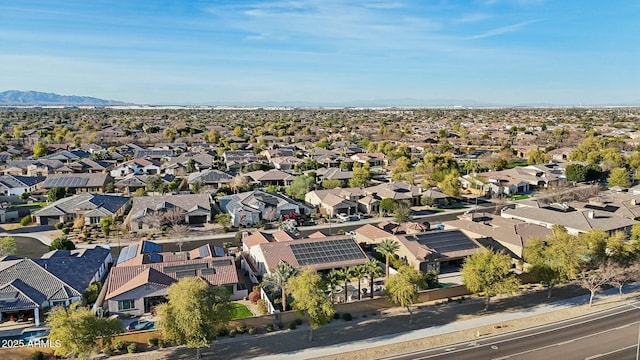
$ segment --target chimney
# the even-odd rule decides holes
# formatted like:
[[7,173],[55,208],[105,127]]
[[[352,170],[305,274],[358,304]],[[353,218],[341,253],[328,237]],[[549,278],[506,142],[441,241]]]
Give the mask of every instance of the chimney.
[[594,219],[594,211],[590,210],[592,211],[588,211],[587,214],[588,218],[590,219]]

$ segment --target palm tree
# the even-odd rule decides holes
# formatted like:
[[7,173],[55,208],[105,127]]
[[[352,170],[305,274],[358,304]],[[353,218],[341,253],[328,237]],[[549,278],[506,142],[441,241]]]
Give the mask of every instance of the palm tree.
[[344,281],[345,303],[347,300],[348,285],[349,281],[353,278],[353,273],[351,268],[347,267],[342,267],[338,272],[338,274],[341,280]]
[[358,300],[362,300],[361,285],[361,280],[368,275],[367,268],[363,265],[357,265],[352,268],[352,273],[354,277],[358,279]]
[[376,246],[375,250],[379,253],[385,256],[386,260],[386,276],[388,280],[389,274],[389,263],[390,257],[394,255],[399,249],[401,245],[397,241],[390,238],[385,238]]
[[281,260],[280,262],[273,272],[265,274],[262,282],[263,286],[273,286],[281,291],[282,298],[281,302],[282,306],[282,312],[286,311],[287,303],[287,283],[289,279],[293,277],[297,274],[297,270],[295,269],[289,264]]
[[340,274],[334,269],[333,269],[329,271],[329,272],[325,274],[324,279],[325,282],[329,288],[331,292],[330,293],[331,301],[333,304],[334,300],[334,296],[336,288],[340,280]]
[[370,278],[370,297],[373,298],[374,286],[374,284],[375,278],[380,276],[384,274],[383,270],[380,267],[377,260],[373,259],[371,259],[364,264],[365,269],[367,274]]

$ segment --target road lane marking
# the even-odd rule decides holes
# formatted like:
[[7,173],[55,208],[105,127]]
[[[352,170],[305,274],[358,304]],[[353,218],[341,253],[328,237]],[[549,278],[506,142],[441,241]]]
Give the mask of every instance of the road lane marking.
[[602,353],[585,358],[585,360],[591,360],[606,356],[608,356],[618,352],[628,350],[632,348],[636,348],[638,344],[634,344],[629,346],[615,350],[606,353]]
[[[559,343],[550,344],[537,348],[531,349],[517,353],[512,354],[498,358],[493,359],[496,360],[502,360],[517,356],[518,356],[546,349],[558,346],[564,345],[580,340],[586,339],[591,337],[596,336],[609,332],[613,331],[617,331],[621,328],[619,327],[613,328],[595,333],[572,339]],[[638,324],[639,322],[633,323]]]

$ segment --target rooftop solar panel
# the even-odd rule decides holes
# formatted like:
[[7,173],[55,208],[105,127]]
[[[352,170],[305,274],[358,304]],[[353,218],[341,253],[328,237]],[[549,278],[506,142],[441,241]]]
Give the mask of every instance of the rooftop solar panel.
[[118,263],[120,263],[128,260],[136,256],[137,254],[138,244],[133,244],[133,245],[123,248],[118,258]]
[[198,248],[199,257],[202,258],[206,257],[210,255],[209,247],[206,245],[204,245]]
[[228,266],[232,265],[231,261],[229,259],[226,259],[222,260],[216,260],[211,262],[210,265],[211,267],[220,266]]
[[216,274],[216,270],[213,268],[209,268],[205,269],[202,269],[201,272],[202,275],[211,275]]
[[164,267],[163,271],[168,273],[169,272],[178,272],[190,270],[196,271],[194,270],[204,269],[208,267],[208,263],[193,263],[195,264],[190,264],[178,265],[168,266]]
[[300,266],[344,261],[360,259],[365,257],[357,244],[353,240],[347,239],[337,239],[310,243],[294,244],[289,245]]
[[192,277],[196,276],[196,270],[182,270],[180,271],[176,271],[176,278],[181,279],[179,278]]
[[162,252],[162,247],[159,245],[149,241],[143,241],[142,249],[142,253],[155,253]]
[[162,261],[162,257],[160,255],[156,254],[150,254],[149,257],[150,261],[154,263],[158,263]]

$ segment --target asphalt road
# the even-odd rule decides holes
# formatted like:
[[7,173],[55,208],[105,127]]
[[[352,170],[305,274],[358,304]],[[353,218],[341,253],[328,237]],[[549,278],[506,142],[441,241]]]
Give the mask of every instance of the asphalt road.
[[630,305],[623,305],[618,307],[561,322],[485,338],[479,337],[476,341],[460,343],[387,358],[397,360],[431,359],[464,360],[491,359],[498,360],[515,359],[519,360],[556,359],[570,360],[577,359],[594,360],[635,359],[640,327],[640,309]]

